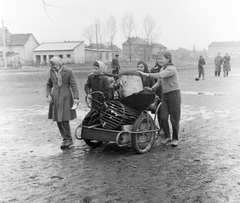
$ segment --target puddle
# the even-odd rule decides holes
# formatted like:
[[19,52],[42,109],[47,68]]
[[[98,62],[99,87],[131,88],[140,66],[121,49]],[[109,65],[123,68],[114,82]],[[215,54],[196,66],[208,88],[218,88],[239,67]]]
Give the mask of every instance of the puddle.
[[203,95],[218,96],[223,96],[232,95],[230,93],[220,92],[202,92],[188,91],[183,91],[180,93],[184,94],[188,94],[199,95]]
[[230,114],[230,110],[225,109],[221,109],[211,110],[205,107],[194,108],[190,106],[183,106],[182,109],[181,118],[181,122],[187,122],[199,118],[197,117],[202,117],[204,119],[210,119],[214,117],[215,116],[223,118],[229,115]]

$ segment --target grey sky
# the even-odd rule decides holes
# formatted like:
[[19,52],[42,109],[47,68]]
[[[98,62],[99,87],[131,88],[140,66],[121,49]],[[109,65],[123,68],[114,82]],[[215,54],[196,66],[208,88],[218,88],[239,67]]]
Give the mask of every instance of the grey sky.
[[[33,33],[39,43],[69,40],[88,41],[82,36],[83,28],[94,23],[98,17],[105,24],[110,15],[114,15],[118,24],[121,23],[123,15],[127,12],[132,13],[138,28],[135,34],[141,36],[141,26],[143,18],[149,14],[155,19],[161,30],[161,35],[158,41],[169,49],[176,49],[180,47],[191,49],[195,43],[198,50],[199,49],[207,48],[210,43],[214,41],[240,41],[240,27],[239,23],[240,15],[240,1],[238,0],[140,0],[122,0],[118,1],[114,0],[45,0],[47,4],[55,5],[47,7],[47,12],[44,11],[44,7],[41,0],[1,0],[0,11],[0,18],[4,20],[4,23],[11,33]],[[116,45],[120,46],[125,40],[119,27],[115,40]]]

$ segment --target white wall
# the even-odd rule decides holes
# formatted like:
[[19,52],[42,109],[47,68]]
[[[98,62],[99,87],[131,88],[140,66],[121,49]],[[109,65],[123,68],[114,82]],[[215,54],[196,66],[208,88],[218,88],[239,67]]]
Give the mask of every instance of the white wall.
[[33,36],[31,35],[28,41],[26,42],[25,47],[25,58],[26,56],[25,60],[32,61],[33,59],[33,49],[37,47],[38,45],[38,44]]
[[74,49],[74,63],[78,64],[79,63],[85,63],[85,48],[84,43],[82,43]]

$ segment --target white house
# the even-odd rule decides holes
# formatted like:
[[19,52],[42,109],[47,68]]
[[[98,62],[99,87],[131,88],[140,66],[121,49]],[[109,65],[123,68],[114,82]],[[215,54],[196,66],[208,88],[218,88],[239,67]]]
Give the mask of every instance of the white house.
[[[8,65],[14,65],[15,62],[16,64],[16,60],[21,62],[22,65],[25,65],[32,64],[33,58],[33,49],[37,47],[39,44],[33,35],[34,34],[29,33],[25,34],[11,34],[5,27],[5,38],[5,50],[7,58],[7,61]],[[3,61],[3,38],[2,29],[0,29],[0,63],[4,62]]]
[[85,48],[85,56],[86,62],[93,62],[95,60],[100,60],[105,63],[107,62],[111,62],[117,52],[117,50],[103,49],[97,49]]
[[240,41],[233,41],[229,42],[212,42],[208,47],[208,56],[211,57],[216,57],[218,53],[221,53],[222,56],[224,56],[226,52],[227,53],[232,57],[239,57],[240,55]]
[[54,56],[58,56],[64,59],[67,63],[71,63],[80,64],[85,63],[85,50],[84,41],[69,41],[65,42],[59,42],[43,43],[41,44],[33,50],[33,58],[34,62],[36,65],[43,64],[48,64],[50,59]]

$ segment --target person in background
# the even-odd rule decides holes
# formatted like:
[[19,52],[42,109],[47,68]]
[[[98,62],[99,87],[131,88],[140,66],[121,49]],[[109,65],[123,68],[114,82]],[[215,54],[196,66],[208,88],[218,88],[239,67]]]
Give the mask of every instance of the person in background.
[[231,70],[231,66],[230,61],[231,59],[230,54],[229,56],[227,52],[223,58],[223,66],[224,78],[225,76],[228,77],[229,70],[230,72]]
[[[144,61],[138,61],[137,66],[137,70],[140,71],[147,73],[149,73],[148,66],[146,62]],[[154,79],[152,78],[147,77],[143,77],[141,76],[143,84],[143,87],[152,87],[154,84]]]
[[59,57],[54,57],[50,59],[50,65],[51,67],[50,71],[49,78],[46,85],[46,94],[48,101],[50,104],[48,118],[53,120],[57,122],[57,125],[60,132],[63,140],[62,144],[60,148],[62,149],[66,148],[70,148],[73,144],[69,122],[77,117],[75,109],[71,109],[74,103],[77,104],[79,103],[79,93],[77,84],[73,74],[72,70],[68,68],[63,64],[63,60]]
[[112,74],[116,75],[119,74],[119,70],[121,69],[119,63],[119,55],[117,54],[115,54],[115,56],[112,61],[111,66],[112,70]]
[[[162,66],[161,72],[157,73],[145,73],[141,71],[137,71],[142,75],[147,76],[151,78],[158,79],[158,80],[152,88],[153,91],[158,88],[158,86],[162,84],[163,94],[163,98],[161,108],[161,119],[163,126],[163,130],[165,134],[166,138],[161,143],[166,144],[172,141],[172,146],[174,147],[178,145],[178,141],[179,127],[181,111],[181,94],[179,84],[179,80],[177,70],[172,61],[171,52],[165,51],[158,54],[157,60],[158,64]],[[171,140],[169,124],[168,121],[170,115],[170,119],[172,126],[173,132]]]
[[198,77],[200,81],[201,75],[203,80],[204,80],[204,67],[206,63],[204,58],[200,55],[199,57],[198,64],[198,70],[199,76]]
[[215,63],[215,77],[219,77],[220,76],[222,63],[223,61],[222,62],[222,58],[219,52],[218,54],[214,61]]

